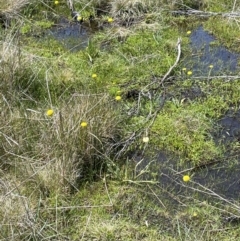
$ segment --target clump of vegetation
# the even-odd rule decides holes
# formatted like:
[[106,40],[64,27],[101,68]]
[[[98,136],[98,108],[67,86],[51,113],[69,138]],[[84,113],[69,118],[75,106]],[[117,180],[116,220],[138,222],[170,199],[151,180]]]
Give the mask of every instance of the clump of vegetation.
[[[167,111],[158,116],[152,128],[156,141],[161,149],[169,150],[175,152],[175,154],[180,155],[181,159],[190,160],[196,163],[201,162],[206,162],[215,158],[220,151],[209,134],[208,134],[212,128],[211,122],[209,120],[200,109],[193,105],[193,106],[186,107],[184,104],[181,106],[177,106],[173,102]],[[206,108],[203,105],[202,108]]]
[[8,17],[10,17],[14,15],[18,15],[20,10],[28,4],[31,2],[28,0],[11,1],[2,1],[4,0],[0,1],[1,7],[0,11],[2,18],[3,16]]
[[[238,221],[239,205],[209,188],[207,172],[203,179],[197,171],[212,163],[231,165],[232,171],[236,165],[239,144],[236,139],[227,145],[213,138],[219,127],[215,124],[229,108],[237,112],[239,105],[239,91],[238,80],[225,82],[216,78],[198,79],[194,78],[194,69],[184,69],[180,61],[189,54],[188,43],[192,28],[191,19],[185,16],[175,17],[170,11],[193,8],[197,1],[147,1],[143,0],[119,1],[74,1],[74,6],[84,18],[81,24],[71,18],[70,3],[59,1],[21,1],[16,2],[4,1],[1,15],[13,21],[2,32],[0,43],[1,114],[0,123],[1,192],[0,223],[1,228],[0,239],[5,240],[170,240],[194,239],[207,240],[214,231],[214,241],[238,236],[238,228],[232,230],[232,220]],[[79,26],[79,30],[88,30],[87,48],[74,52],[45,31],[58,24],[61,17],[71,26]],[[205,1],[200,7],[213,11],[215,1]],[[226,151],[235,155],[229,160],[224,160]],[[178,32],[178,25],[182,22],[187,25],[183,32],[183,25]],[[197,85],[200,95],[193,94]],[[203,24],[209,27],[211,19]],[[221,181],[231,186],[225,179]],[[238,36],[232,27],[233,35]],[[218,232],[224,229],[225,233]]]
[[[218,36],[218,38],[221,43],[225,43],[226,46],[231,49],[235,51],[239,52],[239,46],[238,44],[239,40],[239,36],[237,32],[235,30],[239,27],[234,19],[234,17],[232,20],[224,19],[216,17],[214,17],[204,24],[204,27],[210,31],[216,36]],[[221,23],[221,29],[219,26]],[[224,32],[223,30],[224,28]]]

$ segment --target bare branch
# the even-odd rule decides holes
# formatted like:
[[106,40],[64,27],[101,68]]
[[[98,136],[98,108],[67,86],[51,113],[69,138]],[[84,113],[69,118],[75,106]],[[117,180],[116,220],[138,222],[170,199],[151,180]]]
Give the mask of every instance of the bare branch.
[[161,81],[160,83],[161,85],[168,76],[169,76],[172,71],[176,66],[178,63],[180,59],[181,53],[181,38],[178,38],[177,46],[178,52],[178,53],[175,63],[170,67],[168,71],[164,76]]
[[209,17],[214,16],[231,17],[240,17],[240,13],[238,12],[223,13],[219,12],[221,13],[213,12],[206,12],[198,10],[190,9],[192,10],[183,10],[171,11],[172,15],[177,16],[183,15],[188,16],[192,15],[200,17]]

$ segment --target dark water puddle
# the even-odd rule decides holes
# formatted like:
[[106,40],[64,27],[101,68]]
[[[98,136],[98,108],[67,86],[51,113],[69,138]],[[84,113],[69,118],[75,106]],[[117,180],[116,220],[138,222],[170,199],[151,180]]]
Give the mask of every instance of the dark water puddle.
[[[232,74],[238,72],[239,70],[238,62],[240,58],[240,54],[233,53],[228,50],[223,46],[219,46],[215,44],[217,39],[212,35],[205,31],[202,26],[198,27],[190,36],[190,45],[192,52],[192,54],[190,58],[186,60],[184,64],[186,68],[192,70],[194,76],[208,76],[208,75],[212,76],[217,75]],[[209,68],[210,65],[214,65],[212,69]]]
[[[198,183],[208,188],[217,194],[223,197],[228,199],[232,199],[236,200],[240,198],[240,180],[239,176],[240,166],[240,161],[239,157],[226,157],[226,160],[223,160],[217,164],[216,164],[212,167],[207,167],[203,168],[194,174],[193,180]],[[229,158],[235,158],[235,160],[229,160]]]
[[[212,165],[207,165],[200,168],[193,169],[192,171],[187,171],[190,165],[183,167],[178,164],[179,160],[175,159],[163,152],[160,152],[156,159],[156,163],[152,165],[154,171],[158,170],[157,186],[161,189],[161,199],[164,200],[166,205],[174,205],[176,210],[178,205],[186,199],[192,198],[201,201],[207,201],[211,203],[215,200],[219,203],[224,200],[221,198],[238,201],[240,197],[240,179],[239,175],[240,169],[240,157],[228,157],[224,160],[219,161]],[[191,179],[194,183],[183,183],[182,177],[187,174],[190,175]],[[145,180],[152,180],[146,173]],[[150,161],[146,158],[146,163]],[[181,172],[185,170],[187,172]]]
[[[194,181],[203,185],[225,198],[230,199],[239,200],[240,196],[240,175],[239,177],[240,169],[240,109],[237,111],[229,110],[217,123],[218,128],[213,135],[213,137],[217,144],[223,144],[226,148],[226,152],[224,157],[220,160],[215,160],[215,163],[212,165],[207,165],[202,168],[200,168],[194,172]],[[232,143],[239,146],[235,149],[231,148]],[[227,150],[230,149],[231,151]]]
[[181,100],[184,99],[191,100],[191,101],[196,99],[199,98],[205,97],[206,95],[202,90],[200,86],[194,85],[196,86],[193,86],[187,89],[181,91],[179,96]]
[[235,141],[239,141],[240,143],[240,110],[239,110],[236,112],[229,110],[225,115],[224,117],[223,117],[218,121],[219,131],[215,136],[216,140],[217,139],[222,141],[220,142],[227,143]]
[[[146,172],[146,175],[143,175],[144,180],[152,180],[151,173],[158,172],[157,179],[160,188],[166,191],[165,199],[167,198],[171,199],[171,204],[176,203],[178,198],[180,201],[183,197],[189,197],[192,193],[194,197],[198,196],[199,200],[208,200],[211,202],[215,198],[219,201],[221,200],[215,194],[219,195],[223,198],[230,200],[240,200],[240,175],[239,177],[240,169],[240,109],[237,111],[229,110],[217,123],[218,129],[212,134],[217,144],[224,144],[227,150],[224,156],[218,160],[213,160],[201,166],[193,166],[191,162],[185,163],[184,165],[180,165],[180,161],[178,157],[164,151],[158,151],[150,168],[150,172]],[[148,157],[138,157],[137,161],[145,158],[137,168],[139,174],[153,159]],[[195,184],[189,184],[196,190],[194,190],[185,187],[189,185],[182,181],[182,177],[187,174],[190,175]],[[234,149],[230,148],[231,151],[228,151],[228,146],[232,144],[238,145],[238,147]],[[172,196],[176,197],[176,200],[172,200]]]
[[63,18],[61,19],[60,19],[57,25],[53,27],[49,33],[50,34],[61,43],[62,43],[65,48],[73,52],[78,51],[87,47],[88,43],[92,30],[91,28],[84,26],[84,24],[81,24],[77,22],[70,22]]

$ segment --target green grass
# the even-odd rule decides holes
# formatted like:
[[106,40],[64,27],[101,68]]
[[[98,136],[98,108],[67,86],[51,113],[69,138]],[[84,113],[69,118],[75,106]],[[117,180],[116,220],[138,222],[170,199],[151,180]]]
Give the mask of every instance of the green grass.
[[[224,151],[224,147],[217,144],[213,139],[210,133],[217,129],[216,122],[231,106],[237,108],[237,97],[239,93],[238,81],[224,83],[220,80],[215,80],[208,82],[203,81],[191,84],[192,86],[199,85],[206,97],[199,98],[193,101],[189,101],[185,98],[175,98],[171,101],[167,101],[163,110],[158,116],[152,127],[153,142],[162,149],[173,151],[175,154],[179,155],[182,160],[190,160],[196,163],[207,162],[210,160],[216,159],[222,155]],[[187,88],[182,87],[182,91],[192,92],[187,83]]]
[[[183,58],[189,54],[187,30],[194,30],[193,18],[173,17],[168,11],[181,7],[182,1],[176,1],[168,5],[165,1],[75,1],[75,7],[84,15],[84,24],[89,25],[88,16],[93,15],[97,24],[102,27],[91,35],[87,48],[77,52],[71,52],[55,39],[43,35],[61,15],[70,20],[70,12],[65,2],[55,5],[53,1],[29,1],[24,7],[17,5],[20,18],[15,15],[13,7],[8,18],[12,20],[11,29],[1,30],[0,53],[1,59],[0,74],[1,81],[0,156],[1,191],[0,224],[0,240],[163,240],[175,241],[182,240],[237,240],[239,228],[224,219],[239,213],[239,203],[223,197],[197,182],[197,172],[194,168],[199,165],[218,160],[225,163],[232,170],[236,169],[237,159],[224,160],[226,152],[236,156],[239,151],[239,142],[235,141],[227,145],[222,144],[214,140],[213,133],[218,130],[217,121],[230,109],[237,111],[239,107],[239,80],[227,81],[217,79],[205,80],[197,80],[190,76],[183,76],[182,71],[181,60],[171,73],[174,78],[166,79],[163,84],[159,84],[166,73],[176,60],[177,54],[176,44],[179,37],[182,37],[181,48]],[[237,29],[235,23],[219,18],[204,21],[204,26],[218,36],[219,41],[230,47],[237,46]],[[209,11],[231,11],[233,6],[229,3],[216,4],[216,1],[206,1],[204,7]],[[191,98],[187,95],[198,87],[201,95]],[[217,21],[227,30],[228,36],[215,25],[212,21]],[[181,177],[187,173],[192,177],[190,182],[184,183]],[[99,15],[96,8],[109,11]],[[106,23],[109,16],[115,20],[111,23]],[[47,110],[53,110],[53,115],[47,116]],[[0,11],[5,13],[8,8],[4,7]],[[88,126],[82,127],[81,122],[86,122]],[[143,137],[149,137],[149,141],[143,141]],[[116,96],[121,96],[121,100],[115,100]],[[165,159],[159,152],[167,155]]]
[[[239,48],[238,41],[239,43],[239,27],[236,21],[235,21],[233,17],[230,21],[226,18],[225,19],[217,17],[214,17],[204,24],[204,27],[216,36],[222,44],[223,42],[225,46],[235,51],[239,52],[240,49]],[[221,28],[218,26],[221,25]]]

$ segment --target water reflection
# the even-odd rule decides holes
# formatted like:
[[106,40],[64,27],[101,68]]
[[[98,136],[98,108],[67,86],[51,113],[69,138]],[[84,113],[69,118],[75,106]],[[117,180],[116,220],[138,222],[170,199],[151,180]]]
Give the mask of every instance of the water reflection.
[[210,75],[216,75],[231,74],[239,70],[238,64],[239,54],[233,53],[228,50],[222,46],[217,46],[213,43],[217,41],[213,36],[204,30],[202,26],[198,27],[190,36],[190,44],[192,51],[192,56],[185,61],[185,66],[189,69],[193,70],[194,76],[205,76],[209,75],[210,70],[209,65],[213,65]]
[[52,29],[51,28],[51,33],[57,40],[63,44],[66,49],[68,49],[73,52],[78,51],[87,47],[89,39],[90,34],[88,29],[84,26],[83,25],[76,22],[71,23],[65,19],[60,19],[59,24]]

